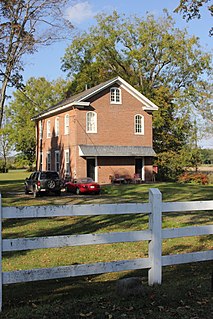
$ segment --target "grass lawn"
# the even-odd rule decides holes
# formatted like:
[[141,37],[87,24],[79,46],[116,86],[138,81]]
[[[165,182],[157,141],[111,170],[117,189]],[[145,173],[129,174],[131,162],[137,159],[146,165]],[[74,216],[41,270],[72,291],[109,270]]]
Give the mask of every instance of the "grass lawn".
[[[116,318],[139,319],[169,319],[173,318],[188,319],[206,319],[212,317],[212,301],[211,282],[212,262],[202,262],[163,268],[163,284],[159,287],[147,287],[147,271],[136,271],[66,279],[3,286],[3,311],[0,318],[22,319],[83,318],[112,319]],[[30,174],[22,171],[14,172],[6,174],[0,174],[0,188],[3,206],[81,204],[127,202],[143,202],[148,201],[148,191],[150,187],[157,187],[162,191],[164,201],[212,200],[213,190],[213,185],[183,185],[172,183],[159,183],[148,185],[131,185],[103,186],[103,193],[99,196],[77,196],[64,194],[60,197],[48,196],[34,199],[32,195],[25,195],[23,191],[23,180]],[[116,244],[58,248],[51,249],[5,253],[3,257],[3,271],[46,267],[103,261],[119,260],[146,257],[148,250],[147,242],[139,242],[135,243],[120,243]],[[71,234],[100,233],[146,229],[148,225],[148,216],[132,215],[122,216],[91,216],[29,220],[31,219],[3,221],[3,238],[47,236]],[[213,245],[212,236],[201,236],[164,240],[163,245],[163,254],[180,253],[212,249]],[[190,225],[213,224],[212,212],[203,212],[163,214],[163,228],[182,227]],[[144,295],[135,297],[123,297],[118,295],[115,288],[116,280],[128,276],[140,276],[144,284]]]

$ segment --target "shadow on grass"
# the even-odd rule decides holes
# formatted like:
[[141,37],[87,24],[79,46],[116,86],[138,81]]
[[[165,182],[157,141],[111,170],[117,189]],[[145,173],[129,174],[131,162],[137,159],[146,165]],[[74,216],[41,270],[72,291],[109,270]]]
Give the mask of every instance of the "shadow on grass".
[[[174,317],[178,319],[187,318],[211,318],[211,280],[212,264],[209,262],[205,262],[168,267],[164,267],[163,272],[163,282],[162,286],[150,287],[147,286],[147,270],[140,270],[122,273],[108,274],[96,276],[91,276],[48,281],[27,283],[5,286],[3,290],[3,312],[0,317],[3,319],[10,318],[34,319],[43,318],[54,319],[58,318],[69,319],[91,318],[102,319],[110,318],[117,319],[123,318],[134,319],[139,319],[144,318],[149,319],[158,318],[169,319]],[[144,296],[122,296],[118,295],[115,288],[117,279],[131,276],[137,276],[141,277],[144,285]]]

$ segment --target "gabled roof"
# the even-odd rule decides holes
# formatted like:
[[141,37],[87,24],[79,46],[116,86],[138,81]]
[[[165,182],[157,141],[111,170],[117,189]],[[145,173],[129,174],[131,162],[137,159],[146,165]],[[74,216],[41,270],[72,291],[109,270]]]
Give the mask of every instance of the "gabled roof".
[[44,111],[31,119],[33,120],[37,120],[43,117],[45,117],[49,115],[52,115],[57,112],[63,111],[70,107],[74,107],[83,108],[87,107],[91,104],[88,101],[89,97],[90,98],[109,87],[115,84],[119,85],[131,94],[140,101],[143,105],[143,109],[149,111],[147,110],[151,111],[158,110],[158,106],[157,106],[147,98],[144,95],[134,88],[128,83],[119,76],[100,84],[93,87],[82,92],[65,99],[53,106]]

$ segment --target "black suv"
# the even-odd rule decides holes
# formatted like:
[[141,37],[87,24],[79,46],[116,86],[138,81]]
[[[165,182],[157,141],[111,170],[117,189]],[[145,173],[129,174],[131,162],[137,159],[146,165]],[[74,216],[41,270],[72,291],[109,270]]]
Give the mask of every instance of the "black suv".
[[29,178],[26,178],[25,183],[25,194],[32,192],[35,198],[36,197],[44,193],[55,193],[56,195],[60,195],[63,184],[61,179],[59,177],[58,173],[55,171],[36,171],[31,174]]

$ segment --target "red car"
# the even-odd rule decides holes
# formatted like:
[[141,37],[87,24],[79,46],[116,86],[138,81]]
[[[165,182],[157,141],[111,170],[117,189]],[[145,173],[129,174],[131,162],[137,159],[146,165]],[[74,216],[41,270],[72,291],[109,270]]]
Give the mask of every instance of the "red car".
[[92,180],[92,178],[85,177],[87,178],[74,179],[73,181],[67,182],[65,184],[65,188],[67,192],[76,193],[77,195],[82,194],[89,193],[96,194],[100,194],[100,189],[101,191],[100,185]]

